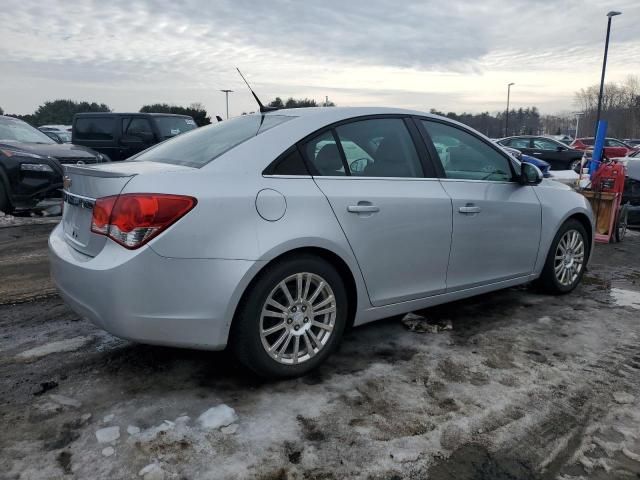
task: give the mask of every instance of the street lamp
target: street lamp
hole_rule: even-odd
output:
[[[595,130],[594,139],[597,135],[597,131],[601,113],[602,101],[604,85],[605,74],[607,59],[609,42],[612,17],[623,14],[621,12],[615,11],[611,11],[607,13],[608,21],[607,26],[604,57],[603,62],[599,94],[598,100],[597,115],[595,125]]]
[[[507,106],[506,113],[505,135],[505,137],[508,136],[508,132],[509,114],[510,93],[510,89],[512,85],[516,85],[513,82],[508,84]]]
[[[229,93],[232,93],[233,91],[234,90],[226,89],[222,89],[221,92],[225,93],[226,99],[226,119],[230,118],[229,117],[229,103],[228,99],[229,97]]]
[[[580,117],[584,115],[584,112],[575,112],[576,122],[576,126],[575,130],[574,139],[580,138],[579,137],[578,133],[579,131],[579,123]]]

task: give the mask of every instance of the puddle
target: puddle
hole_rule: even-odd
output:
[[[640,292],[636,291],[617,288],[611,288],[610,293],[613,298],[616,305],[621,306],[629,306],[640,310]]]

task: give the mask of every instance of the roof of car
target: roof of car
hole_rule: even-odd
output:
[[[155,112],[84,112],[75,114],[75,116],[108,116],[112,115],[117,116],[131,116],[135,115],[152,116],[175,117],[190,117],[189,115],[181,114],[175,114]]]

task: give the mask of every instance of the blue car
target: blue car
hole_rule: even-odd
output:
[[[550,177],[550,164],[547,162],[534,157],[522,154],[519,150],[513,148],[500,145],[502,149],[506,151],[519,161],[528,163],[534,165],[540,169],[544,177],[546,178]]]

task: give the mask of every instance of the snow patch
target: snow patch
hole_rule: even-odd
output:
[[[613,392],[613,397],[616,403],[623,404],[630,404],[634,402],[635,397],[632,395],[628,393],[624,392]]]
[[[108,443],[113,442],[118,440],[120,436],[120,426],[115,426],[113,427],[108,427],[97,430],[95,433],[96,438],[99,443]]]
[[[94,337],[88,336],[78,336],[70,339],[53,342],[30,349],[22,352],[17,355],[17,358],[23,360],[30,360],[35,359],[55,353],[68,352],[77,350],[92,341]]]
[[[115,453],[115,449],[112,447],[107,447],[102,450],[102,455],[106,457],[110,457],[111,456]]]
[[[139,433],[140,432],[140,428],[136,426],[130,425],[127,428],[127,433],[130,435],[135,435]]]
[[[198,421],[203,428],[208,429],[218,429],[218,428],[230,425],[238,420],[238,417],[234,409],[224,404],[219,405],[211,408],[204,412],[198,417]]]
[[[610,293],[613,298],[616,305],[621,306],[627,306],[635,308],[640,310],[640,292],[625,289],[615,288],[610,289]]]
[[[66,396],[55,394],[50,394],[49,397],[55,402],[61,405],[66,406],[77,408],[81,407],[82,403],[75,399]]]
[[[139,471],[138,475],[143,477],[144,480],[165,480],[165,474],[164,470],[157,463],[153,463],[146,466]]]

